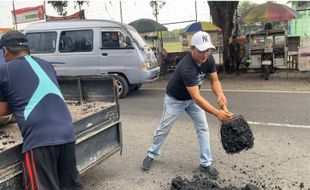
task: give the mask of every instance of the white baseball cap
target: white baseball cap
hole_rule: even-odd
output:
[[[211,42],[210,36],[207,32],[199,31],[200,32],[196,32],[192,37],[191,41],[191,45],[196,47],[199,51],[204,51],[211,48],[216,49],[214,45]]]

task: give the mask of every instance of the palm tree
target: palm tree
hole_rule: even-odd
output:
[[[150,1],[150,6],[152,7],[153,11],[153,15],[155,16],[156,20],[157,22],[158,20],[159,9],[163,8],[163,7],[166,3],[165,1],[157,0],[152,0],[154,1]]]

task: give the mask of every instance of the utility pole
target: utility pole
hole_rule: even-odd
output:
[[[123,19],[122,10],[122,2],[120,0],[120,13],[121,23],[123,23]]]
[[[17,24],[17,20],[16,16],[15,7],[14,0],[12,1],[13,9],[13,15],[15,23],[15,30],[18,30]]]
[[[197,23],[197,1],[195,0],[195,19]]]
[[[44,13],[44,17],[45,21],[47,21],[46,10],[46,5],[44,0],[43,2]]]

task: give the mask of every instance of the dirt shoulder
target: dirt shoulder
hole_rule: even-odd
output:
[[[243,73],[239,75],[233,74],[219,73],[219,77],[222,84],[224,90],[257,90],[280,91],[310,91],[310,72],[306,72],[304,73],[296,71],[277,71],[276,73],[272,74],[270,80],[264,80],[261,76],[260,78],[260,73],[257,72]],[[168,74],[151,83],[144,84],[142,88],[150,89],[151,88],[165,88],[170,77],[171,77],[172,73],[168,73]],[[206,80],[201,89],[210,89],[210,86]]]

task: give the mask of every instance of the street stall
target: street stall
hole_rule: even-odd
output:
[[[261,55],[264,53],[272,53],[272,60],[274,68],[297,68],[296,56],[298,55],[298,48],[300,45],[300,36],[290,36],[285,34],[285,31],[281,30],[266,30],[259,32],[250,34],[251,54],[251,64],[248,68],[260,68],[261,64]]]
[[[264,30],[259,32],[250,34],[250,64],[248,68],[255,69],[261,69],[264,65],[269,63],[263,61],[269,60],[272,67],[271,69],[297,69],[298,61],[298,48],[300,45],[300,36],[288,36],[284,30]]]
[[[297,48],[300,43],[300,36],[288,36],[287,31],[282,29],[280,30],[272,29],[271,21],[284,21],[287,29],[288,20],[289,21],[292,19],[297,17],[297,13],[291,8],[285,5],[269,2],[251,8],[243,13],[239,19],[240,23],[251,23],[260,22],[267,23],[264,30],[254,33],[249,34],[250,38],[250,63],[249,68],[256,69],[262,69],[262,73],[265,77],[266,80],[268,80],[272,71],[276,68],[283,68],[287,69],[292,67],[296,67],[297,63],[296,60],[297,52]]]
[[[212,49],[212,54],[215,60],[217,68],[218,67],[222,67],[223,65],[223,34],[221,29],[215,25],[211,23],[207,22],[196,22],[191,24],[184,28],[182,36],[182,52],[168,52],[168,70],[174,70],[179,61],[181,60],[183,56],[187,54],[191,46],[191,39],[194,33],[199,31],[203,31],[207,32],[210,36],[212,43],[216,48],[217,49]]]
[[[270,54],[270,58],[273,64],[274,69],[275,68],[284,68],[286,64],[285,65],[285,61],[287,56],[286,38],[285,31],[275,30],[266,30],[259,32],[251,34],[250,35],[250,43],[251,53],[250,57],[251,63],[249,66],[249,68],[257,69],[255,68],[261,68],[261,65],[264,58],[262,56],[266,54]]]
[[[158,35],[159,31],[160,32],[160,36],[162,31],[166,31],[169,29],[163,25],[154,20],[150,19],[139,19],[129,23],[129,25],[130,25],[135,28],[140,35],[146,40],[151,41],[152,45],[153,46],[151,47],[156,49],[153,49],[155,54],[158,53],[156,47],[157,47],[158,43],[159,42],[157,41],[162,42],[162,37],[161,35],[159,40]]]
[[[165,53],[163,49],[162,31],[168,31],[167,27],[161,24],[156,21],[155,20],[142,18],[129,23],[129,25],[130,25],[136,29],[145,40],[153,42],[152,43],[152,49],[157,58],[159,66],[161,67],[161,72],[163,72],[163,68],[165,65],[162,58]],[[160,38],[158,38],[158,35],[160,35]]]

